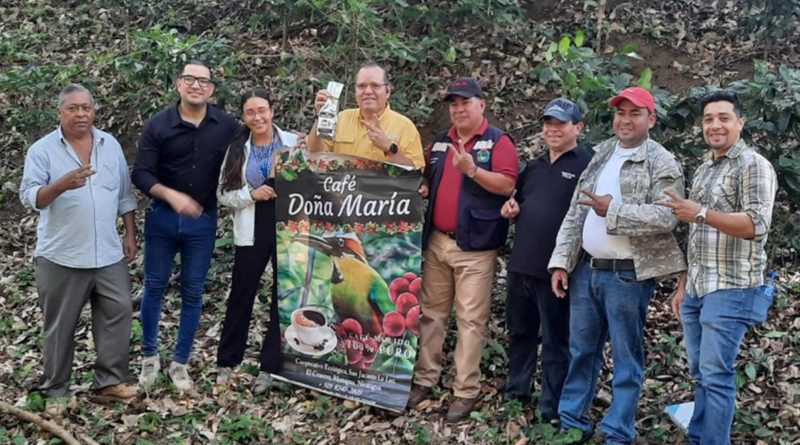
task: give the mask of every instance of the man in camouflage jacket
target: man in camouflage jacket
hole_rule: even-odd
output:
[[[596,146],[596,154],[579,179],[570,207],[562,223],[548,267],[552,274],[552,288],[557,296],[565,296],[568,288],[570,293],[570,365],[559,405],[559,414],[562,430],[579,429],[582,435],[574,443],[586,442],[595,434],[588,411],[595,392],[606,340],[610,338],[614,366],[612,403],[600,426],[607,444],[630,444],[636,439],[635,416],[642,382],[644,358],[643,333],[647,307],[654,291],[656,279],[686,270],[684,257],[672,232],[678,221],[669,209],[655,203],[669,199],[665,190],[684,197],[684,180],[680,164],[670,152],[649,137],[649,130],[655,123],[655,105],[652,95],[646,90],[637,87],[626,89],[609,101],[615,108],[613,128],[616,136]]]

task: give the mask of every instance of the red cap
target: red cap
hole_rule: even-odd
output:
[[[650,113],[655,113],[655,102],[651,93],[646,89],[639,87],[631,87],[623,90],[617,95],[613,97],[609,100],[609,104],[613,107],[617,107],[621,101],[626,99],[630,101],[638,107],[648,109]]]

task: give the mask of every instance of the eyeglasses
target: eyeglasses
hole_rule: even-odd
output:
[[[179,77],[185,86],[192,86],[196,81],[200,87],[204,89],[214,83],[211,79],[203,77],[196,77],[192,75],[183,75]]]
[[[269,115],[270,109],[265,107],[266,108],[262,108],[255,110],[248,110],[244,112],[244,116],[248,118],[254,118],[258,116],[264,117]]]
[[[370,89],[374,91],[384,86],[389,85],[386,83],[379,83],[381,84],[375,83],[366,83],[362,84],[357,84],[355,88],[359,91],[364,91],[369,88]]]

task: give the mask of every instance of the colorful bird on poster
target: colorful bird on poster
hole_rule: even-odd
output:
[[[380,274],[369,265],[363,246],[357,236],[351,232],[319,236],[312,234],[298,235],[295,239],[330,257],[334,265],[331,280],[331,298],[333,309],[340,321],[350,318],[357,320],[361,325],[365,334],[378,335],[382,333],[383,315],[395,309],[389,294],[388,285]]]

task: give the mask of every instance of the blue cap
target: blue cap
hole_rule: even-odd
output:
[[[576,123],[582,121],[582,113],[577,104],[570,100],[563,98],[557,98],[548,103],[540,119],[541,120],[548,117],[554,118],[562,122],[572,122]]]

